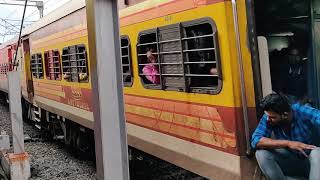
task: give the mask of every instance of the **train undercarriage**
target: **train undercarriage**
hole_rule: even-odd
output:
[[[94,131],[91,129],[82,126],[70,120],[56,114],[50,112],[35,105],[30,104],[29,102],[23,99],[22,101],[23,113],[24,120],[29,121],[34,124],[35,127],[39,129],[42,133],[42,138],[50,140],[54,140],[63,141],[67,147],[77,150],[85,155],[89,157],[94,157]]]

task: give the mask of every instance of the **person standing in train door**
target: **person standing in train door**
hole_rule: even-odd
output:
[[[256,150],[256,158],[263,174],[270,180],[285,180],[289,177],[296,176],[308,178],[309,176],[309,180],[320,180],[320,148],[315,146],[315,135],[320,135],[320,111],[309,106],[298,103],[291,105],[288,100],[284,95],[272,93],[267,96],[262,100],[260,105],[264,113],[263,117],[261,118],[260,122],[252,136],[251,146]]]

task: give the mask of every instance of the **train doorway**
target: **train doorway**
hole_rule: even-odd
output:
[[[32,75],[32,70],[30,65],[31,61],[30,56],[30,49],[29,38],[23,38],[22,43],[24,62],[21,62],[21,73],[24,73],[24,77],[27,77],[20,83],[23,83],[22,88],[22,92],[25,97],[28,97],[29,102],[32,102],[32,100],[34,93]]]
[[[313,3],[309,0],[287,0],[269,1],[254,1],[254,8],[256,31],[256,35],[259,37],[264,37],[267,43],[266,49],[268,58],[261,58],[261,48],[260,51],[260,63],[266,63],[261,61],[268,61],[270,69],[269,73],[272,91],[280,93],[286,94],[292,102],[298,101],[311,104],[317,106],[319,102],[319,97],[317,87],[317,72],[320,72],[320,68],[314,68],[316,64],[316,60],[313,48],[315,43],[320,43],[320,41],[315,39],[312,35],[313,29],[313,18],[311,8]],[[262,74],[266,67],[261,67]],[[262,84],[268,83],[262,79]]]

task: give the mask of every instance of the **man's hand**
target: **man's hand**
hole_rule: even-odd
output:
[[[287,143],[287,147],[293,150],[295,150],[301,152],[305,157],[309,157],[308,156],[305,152],[304,150],[312,150],[316,148],[316,146],[302,143],[301,142],[293,141],[288,141]]]

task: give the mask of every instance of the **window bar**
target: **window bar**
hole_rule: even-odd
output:
[[[74,54],[81,56],[79,55],[85,55],[85,50],[81,51]]]
[[[139,73],[139,75],[144,76],[146,76],[150,74]],[[159,74],[155,74],[155,75],[160,76],[162,74],[157,73]]]
[[[138,56],[146,56],[148,54],[144,53],[146,54],[138,54]],[[159,53],[151,53],[154,55],[159,55]]]
[[[158,44],[157,40],[156,42],[148,43],[144,43],[136,45],[138,46],[146,46],[151,45]],[[157,36],[157,33],[156,34]]]
[[[50,80],[54,80],[54,76],[52,79],[52,74],[54,73],[54,69],[53,66],[54,68],[53,63],[53,59],[54,61],[53,56],[53,51],[52,50],[49,52],[50,56],[50,62],[49,60],[50,64],[50,67],[52,68],[49,68],[50,70],[49,76]]]
[[[72,58],[72,56],[76,56],[77,49],[76,51],[75,47],[76,48],[75,46],[70,46],[69,49],[69,65],[70,77],[70,81],[73,82],[74,80],[72,74],[74,74],[74,72],[72,72],[71,64],[72,62],[76,62],[76,57],[74,61]],[[72,54],[70,49],[73,47],[75,50],[75,52],[74,50]]]
[[[209,34],[209,35],[195,36],[190,37],[182,38],[183,41],[188,40],[201,38],[210,37],[214,37],[214,34]]]
[[[181,53],[181,51],[169,51],[165,52],[161,52],[158,54],[172,54]]]
[[[215,50],[215,48],[203,48],[201,49],[193,49],[183,50],[185,51],[182,51],[186,53],[191,52],[204,51]]]
[[[160,63],[140,63],[139,66],[152,65],[158,65]]]
[[[36,55],[35,66],[36,68],[35,77],[39,79],[39,74],[38,65],[37,61],[38,62],[37,58],[38,58]]]
[[[178,39],[171,39],[171,40],[159,41],[160,44],[162,44],[162,43],[170,43],[170,42],[176,42],[176,41],[180,41],[181,40],[181,38]],[[180,27],[179,27],[180,28]],[[180,29],[179,30],[180,30]]]
[[[184,86],[184,91],[187,92],[189,91],[189,89],[186,77],[185,66],[185,60],[183,51],[184,47],[184,45],[182,39],[182,33],[183,35],[182,29],[183,31],[182,25],[183,24],[179,23],[180,41],[181,50],[180,52],[182,57],[182,61],[183,77],[184,82],[185,88]]]
[[[66,52],[67,53],[62,55],[63,61],[62,63],[65,65],[63,65],[64,69],[63,68],[64,73],[69,75],[69,78],[68,78],[64,80],[71,81],[71,74],[70,70],[71,72],[70,65],[71,61],[70,63],[69,50],[69,48],[68,48],[65,50]],[[68,66],[65,66],[66,65]]]
[[[218,77],[218,75],[214,75],[204,74],[186,74],[186,76],[191,77]]]
[[[128,63],[130,78],[130,85],[132,82],[132,75],[131,62],[131,58],[130,53],[131,55],[130,48],[129,39],[128,41],[127,49],[128,55],[128,61],[129,65]]]
[[[36,76],[39,80],[40,77],[39,68],[39,62],[38,64],[39,60],[38,53],[36,56],[36,67],[37,67],[36,72]]]
[[[52,57],[53,59],[52,64],[54,68],[53,74],[54,72],[53,76],[54,80],[58,79],[59,78],[55,75],[59,74],[57,73],[59,70],[59,64],[55,62],[58,62],[59,60],[58,52],[57,51],[53,51]]]
[[[185,64],[214,64],[218,62],[216,61],[192,61],[188,62],[185,62]]]
[[[83,53],[79,50],[81,50],[77,45],[76,50],[76,64],[75,62],[76,66],[77,67],[75,67],[71,65],[70,66],[71,68],[75,68],[76,70],[77,71],[73,73],[77,75],[77,79],[79,83],[80,81],[79,75],[80,71],[79,62],[81,63],[80,57]]]
[[[71,60],[70,49],[68,46],[68,58],[67,56],[68,60],[68,64],[69,66],[67,70],[69,73],[68,73],[70,77],[69,76],[68,81],[72,81],[71,70],[70,65],[71,67]]]
[[[159,43],[159,28],[157,28],[156,31],[156,42],[157,48],[158,58],[157,56],[158,60],[158,65],[159,63],[158,71],[160,75],[159,74],[160,78],[160,84],[162,91],[164,88],[164,87],[162,79],[162,73],[161,75],[162,71],[161,62],[161,57]]]
[[[161,74],[164,76],[186,76],[183,74]]]

